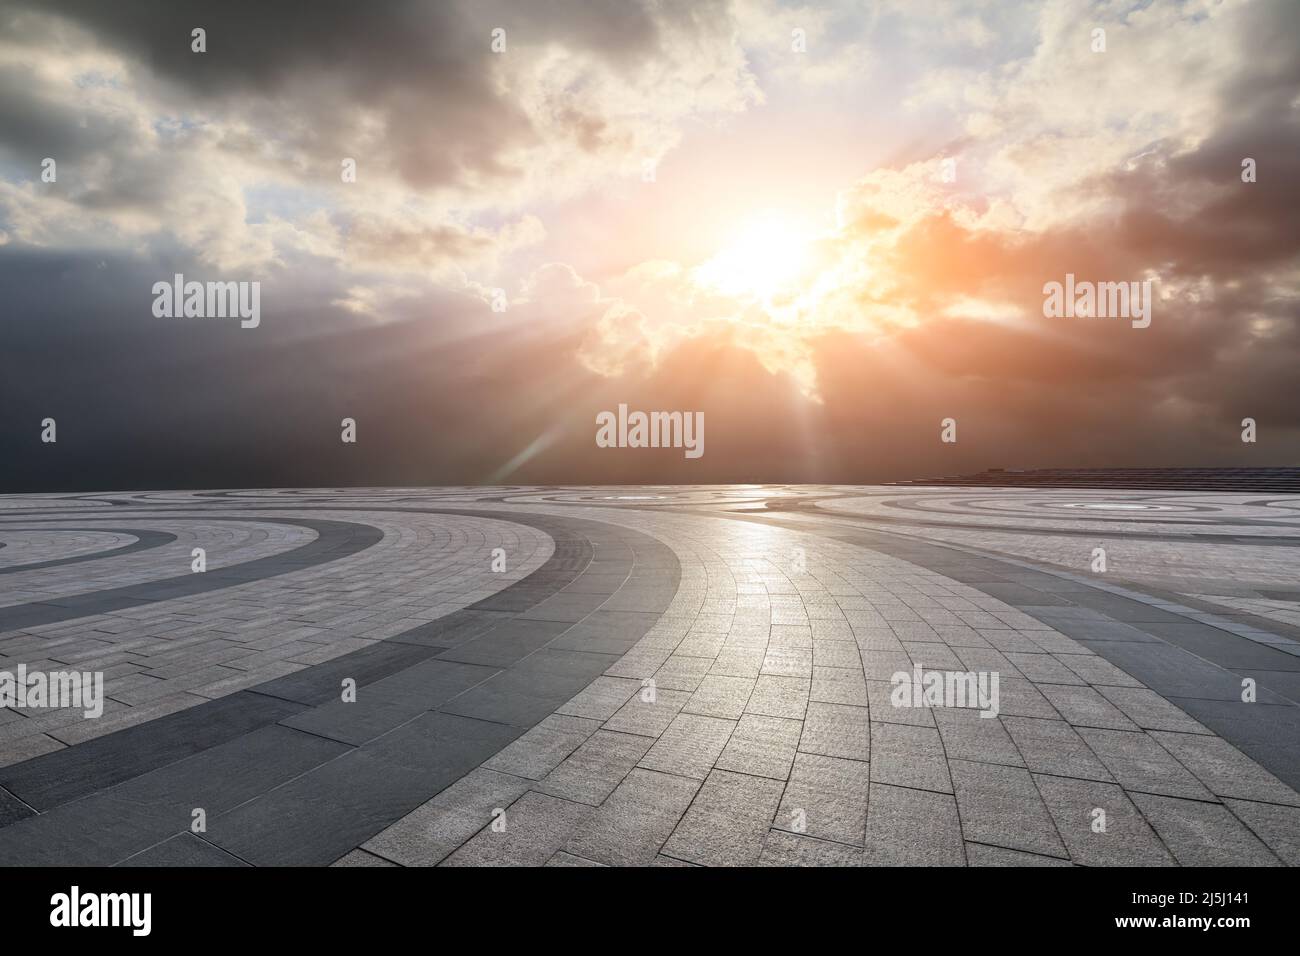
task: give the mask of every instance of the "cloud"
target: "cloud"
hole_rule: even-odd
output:
[[[268,7],[210,2],[102,4],[61,0],[50,3],[5,2],[0,8],[6,39],[0,47],[0,174],[0,214],[11,238],[51,247],[143,245],[165,238],[219,269],[266,269],[301,251],[331,255],[342,269],[432,272],[491,268],[501,256],[544,236],[544,226],[524,208],[574,195],[612,178],[631,176],[677,144],[679,123],[687,116],[744,109],[759,97],[723,3],[594,3],[560,0],[525,4],[397,2],[368,6],[339,2]],[[58,184],[38,182],[39,162],[46,155],[60,162]],[[191,51],[191,29],[206,30],[206,53]],[[356,160],[356,183],[342,183],[341,163]],[[506,48],[492,52],[492,30],[505,29]]]

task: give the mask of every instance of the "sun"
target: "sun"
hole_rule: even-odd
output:
[[[728,296],[768,301],[779,294],[791,292],[809,262],[809,233],[791,221],[772,216],[765,216],[751,222],[720,252],[699,266],[694,272],[695,281],[701,285]]]

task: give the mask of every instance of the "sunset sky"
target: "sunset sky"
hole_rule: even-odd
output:
[[[964,473],[985,467],[1300,464],[1300,4],[1293,2],[713,2],[701,0],[259,4],[0,1],[0,444],[6,490],[168,486],[710,481],[867,481]],[[707,453],[596,448],[595,415],[623,404],[646,410],[703,411]],[[261,282],[261,323],[155,317],[150,288],[178,272],[188,279]],[[1153,322],[1043,316],[1044,284],[1069,275],[1093,282],[1153,281]],[[358,421],[357,445],[340,445],[340,418]],[[43,418],[58,420],[58,445],[40,443]],[[1258,420],[1258,443],[1240,442],[1242,418]],[[939,442],[945,417],[957,419],[958,442]],[[42,159],[57,161],[57,181],[42,182]],[[206,53],[191,50],[193,28],[206,30]],[[356,182],[342,181],[343,160],[356,160]],[[1244,159],[1255,160],[1256,182],[1243,182]]]

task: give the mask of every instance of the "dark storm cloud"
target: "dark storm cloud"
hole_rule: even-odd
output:
[[[489,47],[492,29],[502,27],[515,42],[541,47],[554,42],[628,69],[656,52],[657,28],[641,3],[544,0],[522,4],[412,0],[367,4],[341,0],[307,3],[233,2],[214,0],[158,3],[145,0],[105,3],[94,0],[8,1],[0,16],[11,31],[53,31],[48,18],[58,17],[83,29],[165,86],[158,94],[184,112],[209,111],[248,122],[268,141],[285,141],[295,152],[294,163],[337,166],[340,156],[353,154],[372,115],[381,119],[384,149],[365,158],[375,167],[390,169],[410,186],[424,188],[514,175],[501,154],[511,147],[535,141],[537,135],[525,113],[497,87]],[[0,139],[85,149],[111,145],[77,133],[69,123],[56,120],[15,83],[8,118],[14,122]],[[574,117],[573,139],[590,148],[599,119]],[[191,31],[198,26],[206,31],[207,52],[198,55],[191,50]],[[246,142],[242,152],[257,153],[266,142]],[[228,149],[242,145],[230,138]]]

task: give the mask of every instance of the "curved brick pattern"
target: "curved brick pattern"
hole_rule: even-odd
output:
[[[22,497],[0,507],[5,566],[55,562],[14,575],[33,597],[6,604],[61,608],[53,619],[0,632],[0,665],[103,667],[110,701],[98,721],[59,711],[0,713],[0,862],[15,863],[446,865],[1101,865],[1296,864],[1300,811],[1295,640],[1283,615],[1294,603],[1278,580],[1295,559],[1294,500],[1140,492],[1013,492],[813,487],[519,488],[302,490]],[[998,675],[997,716],[967,708],[895,706],[891,677],[914,668]],[[229,576],[196,593],[156,592],[126,608],[67,607],[97,593],[132,593],[181,576],[193,547],[209,547],[209,560]],[[330,533],[331,524],[368,528],[366,547],[330,547],[323,561],[282,564]],[[1119,556],[1112,574],[1090,575],[1086,559],[1100,539]],[[126,551],[139,531],[176,535],[175,541]],[[1242,702],[1241,678],[1257,680],[1258,700]],[[207,811],[205,832],[189,831],[194,807]],[[339,699],[345,677],[357,681],[356,702]],[[495,547],[507,553],[507,571],[490,570]],[[1175,541],[1182,558],[1173,570],[1164,557]]]

